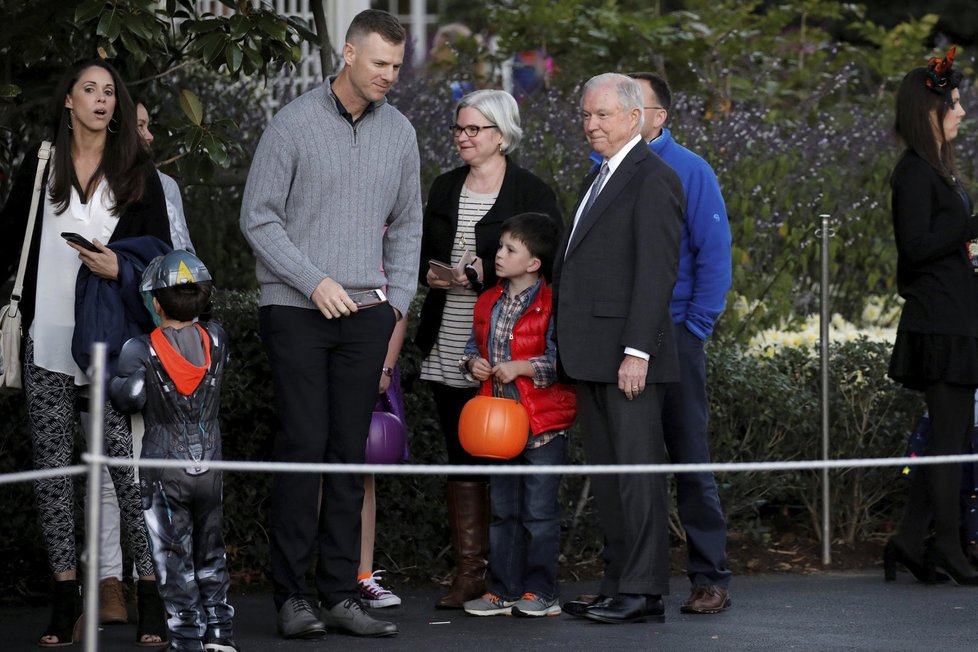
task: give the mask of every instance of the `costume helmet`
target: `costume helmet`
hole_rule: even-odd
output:
[[[140,292],[147,292],[180,285],[213,280],[209,272],[203,262],[193,254],[185,250],[175,250],[154,259],[147,265],[142,276],[140,287]]]

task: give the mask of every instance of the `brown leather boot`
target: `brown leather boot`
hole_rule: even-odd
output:
[[[99,581],[99,621],[101,625],[112,624],[124,624],[129,620],[125,602],[123,583],[115,577],[109,577]]]
[[[460,609],[465,601],[484,595],[486,588],[485,580],[488,552],[489,501],[488,483],[448,481],[448,511],[451,533],[451,541],[456,564],[456,571],[449,592],[436,601],[436,607],[446,609]]]

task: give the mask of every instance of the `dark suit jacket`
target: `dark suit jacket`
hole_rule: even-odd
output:
[[[669,305],[677,273],[685,197],[678,175],[641,141],[632,148],[605,185],[588,214],[582,217],[568,245],[572,227],[570,222],[558,248],[554,269],[554,313],[558,358],[561,371],[574,380],[616,384],[618,371],[626,346],[651,354],[647,383],[676,382],[679,378],[678,360],[673,336]],[[587,176],[580,192],[582,199],[597,173]]]
[[[476,240],[474,253],[483,259],[484,289],[493,288],[497,282],[493,263],[499,240],[501,223],[510,217],[524,212],[539,212],[550,214],[560,226],[561,219],[555,193],[546,183],[525,169],[508,160],[505,175],[495,203],[486,214],[475,226]],[[420,284],[426,285],[430,258],[448,263],[457,229],[459,198],[469,169],[467,165],[452,170],[436,178],[431,187],[424,213],[419,276]],[[423,304],[415,342],[426,355],[430,351],[437,337],[446,298],[446,290],[430,289]],[[549,270],[544,274],[549,278]]]

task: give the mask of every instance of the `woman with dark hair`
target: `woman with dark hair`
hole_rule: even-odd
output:
[[[963,454],[973,421],[975,391],[978,386],[978,218],[957,174],[951,145],[965,114],[960,102],[961,73],[953,68],[953,46],[945,58],[932,58],[928,66],[913,69],[905,76],[898,90],[895,128],[906,147],[892,174],[892,212],[898,256],[897,284],[904,303],[889,369],[890,377],[911,389],[923,391],[931,420],[931,441],[924,455]],[[963,554],[959,532],[959,492],[962,467],[958,464],[922,465],[913,478],[909,497],[898,531],[887,541],[884,560],[885,580],[895,580],[895,564],[900,563],[920,581],[933,582],[941,569],[959,584],[978,585],[978,577]],[[931,522],[934,536],[929,539]]]
[[[518,105],[513,97],[502,90],[479,90],[462,97],[455,108],[452,129],[455,146],[464,165],[438,176],[432,184],[425,209],[421,250],[420,282],[430,288],[422,307],[416,340],[424,355],[420,378],[429,381],[443,433],[450,465],[480,463],[465,452],[458,439],[458,421],[463,405],[474,396],[479,383],[465,379],[458,365],[472,328],[473,310],[478,293],[497,284],[493,265],[503,220],[522,212],[544,212],[561,227],[555,192],[535,175],[515,164],[509,157],[522,138]],[[436,607],[460,609],[465,601],[482,596],[485,590],[488,544],[489,503],[487,478],[483,475],[453,476],[448,483],[448,510],[451,540],[456,568],[450,591],[436,601]],[[429,262],[435,260],[458,268],[463,256],[474,257],[464,276],[456,271],[450,281],[436,274]],[[549,281],[550,269],[543,271]]]
[[[134,105],[119,75],[108,63],[96,58],[76,63],[68,69],[55,89],[53,111],[56,136],[38,208],[26,268],[21,305],[24,331],[24,381],[35,469],[61,468],[71,464],[76,424],[75,398],[88,379],[72,357],[72,341],[75,325],[75,276],[83,264],[98,278],[118,280],[121,258],[105,244],[136,236],[151,235],[169,245],[170,237],[163,191],[146,149],[138,138]],[[43,647],[65,646],[79,639],[82,607],[76,557],[73,482],[67,475],[35,481],[35,496],[41,528],[55,582],[51,621],[38,644]],[[139,578],[137,593],[139,607],[138,644],[158,647],[164,640],[163,610],[157,589],[142,516],[140,495],[131,467],[110,467]],[[17,261],[27,228],[39,145],[27,152],[0,217],[0,228],[5,235],[0,244],[0,275],[9,276]],[[105,454],[116,457],[132,457],[132,441],[128,421],[105,401]],[[62,239],[61,232],[76,232],[94,243],[95,252]]]

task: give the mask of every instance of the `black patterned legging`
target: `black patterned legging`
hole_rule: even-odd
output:
[[[62,468],[71,464],[76,426],[75,398],[77,389],[72,376],[43,369],[34,365],[33,340],[25,336],[24,385],[31,431],[34,469]],[[52,572],[59,573],[75,570],[77,566],[74,530],[74,493],[72,480],[68,475],[34,481],[35,501]],[[109,470],[116,490],[122,522],[125,528],[138,575],[153,576],[153,565],[148,546],[140,496],[132,468],[112,466]],[[104,436],[105,454],[114,457],[132,457],[131,432],[126,417],[118,412],[106,400]]]

